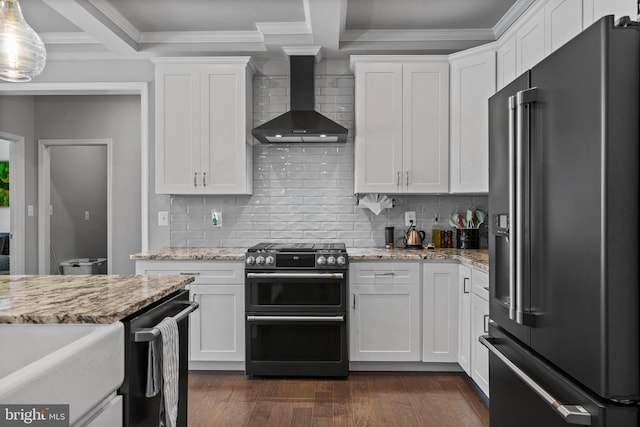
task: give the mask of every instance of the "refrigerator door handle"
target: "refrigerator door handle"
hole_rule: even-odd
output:
[[[515,164],[516,138],[515,134],[516,122],[516,96],[509,96],[508,115],[508,148],[509,186],[509,228],[508,232],[509,256],[509,287],[508,302],[509,320],[515,320],[516,316],[515,294],[516,290],[516,242],[515,229],[517,224],[516,217],[516,168]]]
[[[570,405],[564,404],[559,401],[526,374],[493,345],[495,338],[487,335],[479,337],[479,341],[494,355],[503,363],[542,399],[555,410],[558,415],[568,424],[591,426],[591,414],[583,407],[579,405]]]
[[[524,292],[523,288],[524,276],[524,228],[525,190],[524,163],[525,159],[524,154],[526,149],[528,151],[530,143],[529,138],[529,134],[530,126],[527,105],[535,102],[537,98],[537,88],[533,88],[517,92],[515,101],[516,107],[515,174],[515,192],[516,196],[515,205],[515,227],[510,227],[510,229],[515,228],[515,268],[516,274],[515,278],[516,308],[516,322],[521,325],[524,325],[524,302],[523,298]]]

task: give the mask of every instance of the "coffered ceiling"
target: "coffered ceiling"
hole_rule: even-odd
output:
[[[181,56],[241,55],[268,56],[282,53],[282,47],[320,46],[325,57],[336,57],[358,54],[446,54],[496,40],[535,0],[172,0],[19,0],[26,19],[45,41],[50,59]]]

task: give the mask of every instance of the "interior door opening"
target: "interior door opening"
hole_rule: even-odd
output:
[[[111,140],[41,140],[39,144],[40,172],[40,211],[41,236],[39,243],[40,274],[104,274],[111,273],[111,180]]]
[[[25,268],[25,184],[24,172],[25,168],[24,149],[24,137],[0,131],[0,274],[25,274]]]

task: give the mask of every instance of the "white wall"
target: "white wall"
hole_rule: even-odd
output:
[[[109,261],[115,274],[132,274],[135,270],[133,261],[129,260],[129,255],[141,251],[141,237],[140,142],[140,96],[128,95],[98,95],[96,96],[38,96],[35,100],[35,112],[36,134],[38,139],[113,139],[113,149],[113,259]]]

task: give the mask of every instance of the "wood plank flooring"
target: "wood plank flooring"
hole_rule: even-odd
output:
[[[245,426],[269,427],[300,426],[343,426],[456,427],[485,427],[489,425],[489,418],[485,400],[473,386],[470,379],[461,374],[409,373],[396,372],[374,373],[353,372],[347,379],[311,379],[249,378],[240,373],[190,372],[189,380],[188,418],[190,427]]]

